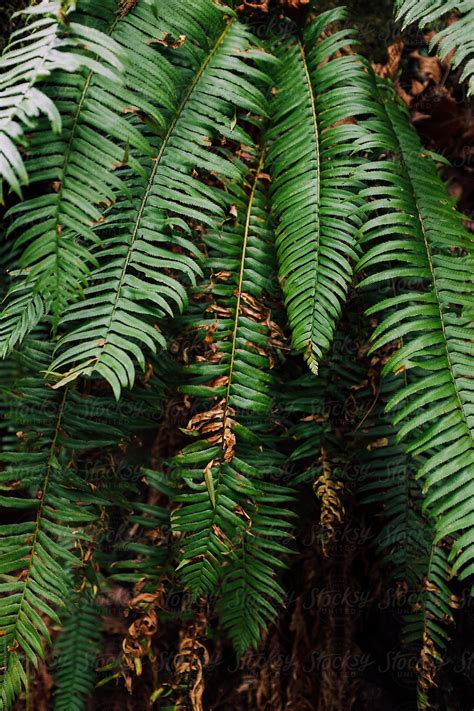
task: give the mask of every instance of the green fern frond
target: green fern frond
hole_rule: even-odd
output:
[[[110,52],[110,47],[99,33],[93,32],[70,20],[70,15],[76,3],[59,1],[36,4],[20,12],[28,19],[33,18],[25,27],[14,32],[9,44],[0,60],[0,92],[2,99],[0,115],[0,202],[3,202],[3,184],[5,180],[10,188],[21,197],[21,186],[28,183],[28,175],[18,146],[27,147],[24,131],[33,127],[37,118],[42,114],[46,115],[53,133],[60,134],[62,123],[60,112],[47,93],[37,88],[37,84],[59,70],[76,73],[81,67],[87,66],[109,75],[110,69],[101,66],[88,53],[98,51],[102,53]],[[120,70],[123,66],[115,60],[115,69]]]
[[[474,47],[473,43],[474,23],[474,8],[471,0],[396,0],[397,19],[401,20],[405,27],[411,23],[416,23],[422,28],[451,13],[455,13],[460,16],[452,23],[434,35],[430,43],[430,50],[436,47],[441,58],[449,60],[454,70],[465,63],[460,81],[468,80],[468,94],[474,93]]]
[[[48,306],[41,294],[37,293],[26,284],[24,279],[20,278],[19,282],[11,286],[8,293],[6,305],[0,315],[0,358],[4,358],[32,332],[45,317],[49,310]]]
[[[136,531],[138,527],[142,534],[138,537],[134,536],[120,541],[116,547],[120,549],[120,559],[113,563],[109,579],[139,585],[140,591],[156,590],[156,586],[163,576],[169,565],[170,554],[169,537],[171,529],[169,508],[162,503],[163,496],[166,502],[171,501],[176,493],[176,488],[173,482],[159,472],[144,468],[143,479],[160,498],[157,502],[152,503],[140,501],[133,501],[133,511],[127,520],[131,527]]]
[[[417,689],[418,709],[430,709],[429,692],[434,684],[434,676],[442,661],[449,638],[446,625],[453,622],[452,609],[452,594],[446,582],[449,578],[451,573],[448,558],[448,551],[441,545],[433,544],[430,549],[420,591],[414,604],[414,611],[405,619],[404,636],[407,642],[415,642],[421,646],[420,656],[417,666],[418,682]]]
[[[122,388],[133,384],[135,376],[134,360],[144,369],[144,349],[154,351],[167,345],[156,324],[165,317],[182,311],[188,299],[182,281],[193,284],[200,271],[197,261],[202,255],[189,238],[190,228],[183,218],[205,226],[225,218],[226,194],[191,175],[193,170],[226,178],[240,179],[242,167],[224,156],[209,150],[209,144],[223,137],[249,142],[251,138],[233,122],[236,106],[255,113],[265,113],[264,96],[247,79],[256,75],[262,81],[268,81],[265,75],[242,60],[250,49],[251,37],[246,29],[232,17],[224,24],[211,49],[201,52],[201,62],[187,88],[162,140],[157,146],[155,160],[146,164],[146,178],[137,178],[129,184],[133,200],[120,202],[107,219],[107,229],[111,231],[101,255],[101,266],[93,275],[82,302],[72,305],[63,318],[62,325],[70,329],[60,341],[53,370],[67,366],[71,369],[59,384],[67,383],[71,378],[95,373],[109,381],[118,399]],[[195,4],[197,9],[218,12],[213,4],[203,0]]]
[[[383,411],[385,404],[398,389],[397,376],[389,375],[380,383],[379,403],[374,409],[357,439],[362,451],[362,463],[364,475],[359,487],[362,502],[369,507],[383,501],[383,514],[384,524],[374,542],[381,560],[386,559],[391,571],[391,580],[407,585],[410,591],[418,589],[425,574],[424,565],[432,545],[433,527],[422,513],[422,490],[416,476],[419,467],[416,462],[405,450],[404,446],[398,441],[389,415]],[[420,562],[422,569],[420,574]]]
[[[93,690],[96,676],[97,656],[101,649],[102,633],[102,619],[105,611],[86,589],[69,596],[67,613],[63,621],[62,630],[55,643],[53,650],[54,660],[52,666],[55,684],[54,701],[54,711],[85,711],[87,701]]]
[[[381,562],[389,569],[390,579],[396,587],[393,592],[395,601],[398,593],[410,601],[412,609],[405,615],[403,630],[404,642],[416,644],[420,651],[418,666],[420,708],[425,708],[427,695],[446,649],[448,634],[446,627],[452,621],[452,594],[448,584],[451,574],[446,545],[434,543],[436,519],[423,512],[423,498],[420,484],[416,477],[420,465],[397,440],[398,426],[393,427],[390,415],[383,411],[384,405],[398,390],[397,376],[389,375],[380,384],[379,403],[374,409],[358,439],[358,445],[363,447],[362,462],[365,474],[359,489],[363,504],[373,506],[383,502],[382,518],[384,522],[374,542]]]
[[[100,422],[102,411],[94,418],[88,402],[66,388],[60,395],[45,386],[39,371],[43,370],[50,356],[50,346],[32,342],[25,350],[25,363],[33,372],[19,381],[10,395],[11,407],[6,419],[20,440],[20,447],[8,448],[0,455],[6,466],[0,475],[2,493],[0,505],[3,509],[21,512],[21,522],[0,525],[0,614],[2,631],[0,691],[0,708],[9,708],[25,680],[24,665],[26,660],[36,667],[49,641],[49,633],[42,616],[47,616],[54,622],[59,622],[58,614],[69,598],[72,571],[81,566],[80,545],[88,540],[87,527],[99,517],[101,507],[108,502],[92,491],[87,484],[70,466],[72,454],[76,448],[82,450],[116,441],[116,433],[105,423]]]
[[[242,189],[231,191],[235,218],[230,218],[221,229],[204,236],[209,255],[206,266],[211,270],[209,295],[203,307],[205,317],[196,323],[210,350],[187,368],[193,379],[180,390],[196,398],[198,412],[191,419],[187,429],[197,439],[172,461],[172,476],[185,483],[184,491],[174,496],[177,507],[172,515],[173,529],[185,535],[180,542],[179,573],[186,587],[196,598],[205,593],[212,593],[221,579],[226,602],[220,609],[221,620],[239,653],[256,644],[283,597],[283,591],[274,578],[282,564],[278,556],[288,552],[288,541],[291,536],[290,512],[285,508],[291,500],[291,491],[281,483],[283,459],[275,449],[271,431],[270,415],[273,399],[270,347],[277,347],[281,336],[264,300],[272,282],[267,279],[269,266],[272,262],[271,235],[262,180],[263,155],[250,182]]]
[[[276,243],[282,283],[295,350],[304,354],[310,368],[316,374],[323,353],[329,346],[352,276],[352,263],[356,256],[356,237],[360,222],[357,216],[359,182],[353,173],[359,163],[358,152],[364,145],[365,134],[357,119],[373,113],[366,67],[362,58],[355,54],[342,55],[340,49],[354,45],[354,31],[342,30],[321,39],[322,35],[331,23],[345,18],[345,10],[338,9],[322,13],[305,31],[302,41],[291,40],[280,47],[276,52],[281,61],[275,76],[277,91],[273,104],[273,125],[268,134],[271,144],[267,161],[272,169],[272,188],[273,210],[278,219]]]
[[[93,228],[102,222],[104,209],[115,202],[119,193],[131,196],[125,182],[117,173],[122,165],[127,163],[136,171],[144,173],[142,166],[130,151],[134,148],[141,154],[151,156],[153,150],[141,127],[128,119],[138,114],[157,130],[162,130],[165,122],[162,111],[172,111],[176,100],[177,74],[168,62],[150,42],[165,33],[166,26],[156,19],[151,7],[143,2],[121,21],[115,16],[117,0],[105,0],[100,4],[87,0],[81,4],[80,23],[74,23],[90,41],[100,60],[76,73],[55,72],[48,83],[47,91],[61,118],[62,132],[56,137],[47,122],[39,123],[30,140],[28,167],[30,181],[41,193],[12,208],[8,213],[12,220],[7,234],[18,235],[17,246],[23,250],[19,261],[21,286],[14,284],[7,300],[7,307],[0,317],[3,336],[2,349],[6,351],[17,344],[24,331],[34,326],[40,310],[52,311],[55,325],[69,302],[77,299],[91,267],[97,261],[90,249],[101,241]],[[32,293],[19,301],[17,291]],[[138,49],[132,55],[130,45]]]
[[[385,365],[384,373],[411,371],[409,385],[401,383],[386,407],[394,413],[393,423],[400,426],[399,438],[407,442],[407,451],[418,458],[421,454],[426,458],[417,475],[423,479],[427,507],[436,519],[437,540],[464,531],[456,542],[452,551],[453,571],[464,577],[474,570],[472,535],[474,516],[474,473],[473,420],[474,392],[470,380],[472,373],[472,309],[474,305],[474,289],[472,278],[474,252],[472,238],[464,229],[462,216],[458,213],[439,176],[432,160],[424,151],[417,135],[406,119],[406,112],[387,84],[378,83],[386,119],[372,125],[379,136],[380,147],[386,156],[382,162],[373,162],[362,170],[370,186],[360,193],[370,200],[366,207],[368,218],[362,229],[362,241],[367,251],[359,263],[359,269],[369,268],[373,272],[361,284],[370,285],[393,279],[398,283],[396,294],[371,307],[368,313],[375,314],[388,308],[393,311],[375,328],[373,349],[392,343],[403,342]]]
[[[285,598],[285,592],[278,580],[278,574],[286,568],[286,560],[290,551],[289,544],[292,538],[292,526],[289,522],[290,514],[285,508],[292,502],[291,492],[277,481],[271,483],[260,480],[254,484],[258,493],[252,497],[252,506],[248,506],[246,512],[250,520],[248,526],[241,533],[232,547],[232,552],[226,561],[220,594],[218,608],[219,619],[233,644],[236,653],[240,656],[251,648],[257,648],[263,631],[275,620],[277,613]],[[256,468],[261,466],[268,470],[270,458],[257,456],[252,463]]]

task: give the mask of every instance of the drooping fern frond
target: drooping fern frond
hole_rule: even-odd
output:
[[[82,27],[84,36],[90,36],[99,59],[76,73],[55,72],[48,82],[47,91],[61,118],[62,132],[56,137],[47,121],[40,122],[30,139],[28,166],[30,182],[40,193],[13,207],[9,213],[11,219],[8,234],[17,237],[17,245],[22,251],[15,277],[4,312],[0,316],[3,353],[10,351],[46,312],[52,312],[55,325],[67,304],[79,297],[90,267],[98,262],[91,252],[92,246],[100,242],[100,237],[94,230],[95,225],[102,223],[104,209],[114,203],[119,195],[130,194],[125,182],[117,173],[123,164],[129,164],[133,170],[143,173],[143,168],[130,151],[134,148],[142,155],[151,156],[153,149],[141,129],[129,118],[139,115],[158,131],[164,127],[163,110],[172,110],[176,99],[177,74],[151,41],[165,34],[168,27],[158,20],[148,4],[142,3],[122,20],[116,18],[117,0],[106,0],[100,4],[86,0],[80,6],[81,12],[73,26]],[[132,57],[130,45],[137,49]]]
[[[379,402],[364,425],[357,439],[358,445],[357,452],[362,448],[363,476],[359,485],[362,503],[367,506],[373,506],[382,501],[383,505],[382,515],[384,522],[374,542],[381,561],[386,560],[390,569],[391,579],[396,583],[407,587],[408,591],[414,591],[419,587],[424,573],[424,562],[432,545],[433,529],[429,522],[422,513],[422,494],[420,482],[415,478],[418,470],[416,461],[406,452],[403,444],[398,441],[389,415],[383,411],[386,403],[397,389],[396,377],[390,376],[380,383]],[[423,571],[420,577],[420,561]]]
[[[54,657],[53,668],[55,685],[54,700],[54,711],[84,711],[88,698],[93,690],[96,676],[97,656],[101,649],[103,608],[91,595],[88,590],[84,589],[74,594],[68,601],[68,609],[62,625],[62,629],[55,643],[53,650]]]
[[[52,134],[58,134],[63,127],[60,112],[47,93],[37,88],[37,84],[59,70],[76,73],[82,66],[110,75],[110,69],[102,65],[93,58],[94,53],[108,56],[108,62],[112,59],[116,70],[122,69],[122,64],[114,58],[113,47],[101,34],[70,20],[70,15],[75,6],[74,0],[49,2],[45,1],[21,11],[27,19],[32,18],[23,28],[14,32],[9,44],[0,60],[0,202],[3,202],[3,186],[5,181],[14,192],[21,197],[21,186],[28,183],[28,175],[19,148],[27,146],[25,131],[33,127],[37,118],[42,114],[46,115]]]
[[[420,589],[413,606],[413,611],[406,617],[404,628],[404,637],[407,642],[416,642],[420,647],[420,654],[416,669],[418,678],[417,691],[418,709],[430,709],[429,693],[435,684],[435,675],[443,659],[449,638],[446,626],[453,622],[452,608],[453,597],[447,582],[451,573],[448,558],[448,550],[442,545],[434,543],[430,546],[420,585]]]
[[[120,559],[113,563],[109,579],[137,585],[140,591],[148,592],[155,589],[165,573],[171,573],[170,558],[169,534],[171,530],[170,511],[168,507],[163,505],[163,497],[167,502],[173,499],[177,489],[172,482],[160,472],[147,469],[143,470],[143,481],[149,485],[153,494],[152,501],[133,501],[133,510],[127,519],[127,523],[134,532],[139,529],[141,533],[139,537],[135,534],[118,542],[116,549],[120,548]]]
[[[281,63],[275,77],[277,92],[273,104],[273,125],[268,135],[271,142],[268,159],[273,174],[272,187],[273,210],[278,219],[276,243],[282,284],[296,351],[304,354],[311,370],[316,373],[323,353],[329,347],[351,278],[359,221],[357,213],[359,183],[353,174],[359,161],[357,153],[364,143],[364,131],[356,119],[374,112],[364,60],[354,53],[343,54],[341,50],[354,44],[354,33],[350,30],[341,30],[324,38],[323,34],[331,23],[345,18],[345,10],[335,9],[321,14],[305,31],[302,41],[291,39],[276,50]]]
[[[265,102],[260,90],[247,80],[252,77],[268,82],[265,74],[243,60],[251,48],[251,37],[245,27],[232,17],[222,23],[211,47],[200,52],[200,60],[162,139],[157,145],[155,158],[145,164],[146,175],[129,182],[133,199],[121,201],[106,220],[110,237],[104,239],[105,247],[101,254],[101,266],[93,275],[82,302],[72,305],[63,318],[62,326],[69,329],[59,343],[58,354],[52,369],[69,368],[60,384],[78,376],[96,374],[108,380],[118,398],[122,388],[134,384],[134,361],[144,368],[144,349],[154,351],[167,345],[156,324],[165,317],[182,311],[188,299],[182,281],[193,284],[199,271],[200,252],[189,238],[189,227],[182,217],[206,227],[224,219],[227,200],[224,192],[195,178],[192,171],[240,180],[241,170],[236,163],[209,149],[209,144],[223,137],[249,142],[246,133],[233,124],[236,107],[259,114],[265,114]],[[209,26],[219,10],[208,0],[192,4],[198,17],[203,20],[210,14]]]
[[[385,586],[390,590],[387,603],[394,606],[409,601],[411,610],[405,611],[402,632],[405,643],[415,645],[419,655],[417,665],[419,708],[428,708],[428,692],[435,682],[434,678],[445,653],[448,640],[448,625],[453,622],[452,610],[453,596],[448,584],[451,574],[446,543],[435,543],[435,520],[423,510],[423,498],[420,483],[416,477],[420,465],[405,449],[402,443],[396,440],[399,427],[393,427],[390,414],[384,412],[384,405],[398,389],[397,376],[389,375],[381,382],[377,405],[371,413],[357,439],[357,451],[361,457],[365,473],[359,486],[362,503],[375,508],[383,502],[381,516],[383,523],[374,541],[380,562],[388,571],[389,581],[393,584]],[[400,377],[411,375],[409,370]]]
[[[372,315],[391,309],[374,331],[374,349],[390,343],[402,343],[386,363],[383,373],[399,373],[398,388],[387,405],[399,430],[399,439],[406,443],[407,451],[422,463],[417,476],[422,478],[427,507],[436,520],[436,541],[453,534],[460,535],[452,550],[453,571],[464,578],[474,570],[474,545],[472,541],[474,518],[474,474],[473,419],[474,391],[472,387],[472,317],[474,302],[473,278],[474,252],[472,237],[464,230],[462,216],[458,213],[437,172],[432,159],[423,149],[416,133],[406,119],[406,112],[387,84],[378,83],[386,118],[372,124],[384,156],[383,162],[374,161],[362,170],[370,186],[361,193],[368,199],[368,218],[362,228],[362,240],[366,253],[359,263],[359,269],[368,269],[372,272],[361,284],[370,285],[394,279],[397,285],[396,295],[385,299],[368,310]],[[410,370],[408,384],[403,382],[402,373]]]
[[[190,420],[187,431],[197,439],[172,461],[172,474],[186,486],[173,498],[178,506],[172,514],[172,528],[185,535],[180,542],[179,573],[187,589],[196,597],[213,592],[222,579],[223,604],[219,608],[220,618],[239,654],[256,644],[283,597],[283,590],[274,577],[282,565],[281,556],[287,553],[291,527],[286,507],[291,498],[290,489],[281,483],[283,459],[274,446],[270,416],[272,405],[271,349],[281,344],[281,336],[265,301],[267,292],[273,289],[267,276],[272,257],[261,157],[248,184],[232,191],[235,217],[228,220],[220,230],[211,232],[204,237],[209,253],[207,267],[211,270],[209,291],[196,324],[204,339],[205,351],[187,369],[192,375],[191,382],[182,386],[182,391],[195,397],[197,413]]]
[[[474,93],[474,44],[473,40],[474,26],[474,7],[471,0],[396,0],[397,18],[403,22],[404,27],[412,23],[416,23],[422,28],[452,13],[459,15],[452,23],[434,35],[430,42],[430,50],[436,47],[442,59],[448,58],[454,70],[464,64],[464,68],[459,81],[468,80],[468,94]]]
[[[6,416],[7,422],[16,434],[20,446],[7,448],[2,452],[0,460],[6,465],[0,475],[2,494],[0,498],[4,522],[0,527],[0,613],[2,632],[0,690],[0,708],[8,708],[26,681],[24,666],[26,661],[36,667],[49,641],[49,632],[43,617],[59,623],[58,615],[68,600],[71,587],[71,577],[81,565],[81,551],[88,541],[87,527],[98,519],[102,506],[108,503],[71,467],[75,451],[117,442],[116,429],[103,420],[103,410],[91,408],[88,400],[66,388],[60,394],[46,387],[40,371],[45,369],[51,354],[50,345],[33,342],[24,349],[23,363],[30,373],[18,381],[10,395],[10,410]],[[21,512],[21,521],[10,522],[11,512]]]

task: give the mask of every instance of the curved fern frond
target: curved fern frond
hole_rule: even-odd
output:
[[[272,184],[273,210],[278,219],[276,243],[282,284],[296,351],[303,353],[311,370],[316,373],[323,353],[329,346],[352,275],[352,263],[356,256],[356,236],[359,225],[356,209],[360,203],[357,194],[360,184],[353,174],[359,162],[357,153],[364,145],[364,130],[358,123],[358,118],[373,113],[366,67],[361,57],[355,54],[342,54],[341,50],[354,44],[354,31],[345,29],[323,38],[323,33],[331,23],[345,18],[345,10],[338,9],[323,13],[305,30],[303,41],[290,40],[275,52],[281,61],[275,76],[277,91],[273,104],[273,126],[267,135],[271,143],[268,158],[273,173]]]
[[[93,691],[96,674],[97,656],[101,648],[102,630],[102,617],[105,612],[85,588],[73,596],[68,602],[68,610],[62,625],[62,630],[57,639],[53,648],[54,660],[53,664],[54,678],[56,688],[54,694],[54,711],[84,711],[88,698]]]
[[[369,199],[366,209],[368,218],[362,229],[362,243],[367,250],[358,267],[374,271],[361,284],[369,285],[393,279],[397,282],[396,294],[371,307],[368,313],[375,314],[389,308],[393,311],[375,328],[373,349],[404,340],[385,365],[384,373],[410,371],[409,384],[401,384],[387,405],[395,424],[403,423],[399,430],[399,439],[407,441],[407,451],[415,456],[423,455],[425,460],[417,475],[423,479],[426,505],[436,518],[437,542],[446,536],[463,532],[454,545],[451,557],[454,572],[464,577],[474,571],[474,546],[472,540],[474,521],[474,390],[472,386],[472,318],[474,303],[474,286],[472,280],[474,253],[472,237],[463,228],[463,217],[458,213],[439,176],[431,158],[423,149],[415,131],[407,120],[406,112],[388,85],[378,83],[386,118],[372,126],[378,135],[380,147],[386,156],[382,162],[372,162],[363,169],[365,179],[371,185],[360,194]]]
[[[442,656],[446,649],[449,636],[445,626],[453,622],[452,609],[453,596],[446,582],[450,577],[450,566],[448,560],[448,552],[443,545],[431,544],[420,584],[421,589],[414,602],[413,611],[406,618],[404,628],[404,636],[407,642],[415,642],[421,646],[419,660],[416,667],[418,679],[417,692],[419,710],[433,708],[429,702],[429,692],[435,683],[434,678],[442,660]]]
[[[49,308],[42,295],[35,292],[25,281],[21,276],[18,281],[11,286],[6,297],[7,303],[0,315],[0,358],[4,358],[18,345],[22,342],[27,335],[33,331],[48,313]]]
[[[415,644],[419,651],[417,667],[419,708],[428,708],[428,694],[445,652],[448,639],[447,625],[453,622],[452,611],[453,597],[448,583],[451,573],[446,545],[434,543],[435,533],[435,520],[422,511],[423,498],[420,483],[415,478],[420,465],[396,438],[401,425],[393,427],[390,415],[383,411],[384,405],[398,390],[397,376],[389,375],[381,382],[379,396],[380,404],[374,409],[365,425],[363,434],[358,438],[364,449],[363,462],[365,475],[360,490],[363,504],[373,506],[383,502],[382,518],[384,522],[375,540],[380,559],[389,569],[390,580],[395,584],[394,597],[401,591],[402,598],[410,601],[411,610],[405,614],[402,634],[406,643]],[[410,371],[406,371],[407,385]]]
[[[277,555],[286,553],[291,526],[285,504],[292,499],[290,490],[279,482],[283,460],[272,445],[270,414],[272,406],[272,382],[270,348],[277,346],[281,337],[265,303],[265,293],[272,284],[267,275],[272,260],[269,225],[261,174],[263,163],[261,158],[250,185],[232,193],[236,217],[205,237],[209,253],[207,265],[211,269],[209,296],[204,306],[207,319],[197,323],[209,351],[186,369],[192,374],[192,382],[181,387],[182,391],[196,397],[199,410],[190,420],[188,431],[197,439],[172,461],[173,476],[185,482],[185,490],[173,498],[179,506],[172,514],[172,528],[185,535],[180,542],[181,555],[178,570],[186,586],[195,597],[212,592],[222,578],[227,602],[220,610],[221,619],[239,653],[258,642],[261,632],[282,600],[283,590],[273,578],[282,564]]]
[[[2,671],[0,677],[0,708],[9,708],[25,681],[24,665],[26,660],[36,667],[49,641],[49,632],[42,616],[47,616],[54,622],[59,623],[58,612],[69,599],[72,571],[81,566],[81,543],[87,541],[87,527],[99,518],[101,506],[107,503],[96,493],[70,467],[71,452],[76,448],[85,449],[110,443],[117,438],[108,425],[99,423],[88,408],[89,403],[67,389],[59,395],[46,387],[39,370],[44,369],[50,355],[50,347],[33,342],[25,351],[25,357],[34,374],[19,381],[11,395],[11,411],[7,413],[7,421],[20,440],[20,447],[4,450],[0,460],[7,465],[0,475],[1,489],[0,506],[5,510],[21,512],[21,522],[0,525],[0,616],[3,635],[0,654]]]
[[[261,481],[255,485],[259,493],[253,497],[253,506],[246,508],[251,520],[246,529],[238,537],[229,557],[223,578],[218,607],[219,619],[233,644],[236,653],[240,656],[251,648],[257,648],[262,634],[275,619],[285,597],[285,591],[276,578],[285,568],[290,549],[289,545],[292,540],[292,527],[289,523],[289,513],[285,508],[292,500],[291,493],[280,484],[273,482],[269,485]],[[261,463],[268,471],[268,456]],[[257,459],[253,464],[261,464]]]
[[[455,13],[460,16],[453,22],[433,36],[430,43],[430,50],[436,47],[442,59],[448,58],[454,70],[465,63],[460,81],[468,80],[468,94],[474,93],[474,46],[473,42],[474,24],[474,8],[471,0],[396,0],[397,19],[401,20],[405,27],[411,23],[416,23],[422,28],[450,13]]]
[[[59,385],[83,374],[98,374],[109,382],[118,398],[122,388],[134,384],[134,360],[144,369],[144,348],[154,351],[167,345],[156,324],[166,316],[182,311],[188,299],[182,281],[193,284],[199,271],[200,252],[189,238],[190,229],[184,218],[207,227],[225,218],[226,194],[192,175],[193,171],[241,180],[241,167],[225,157],[209,150],[209,143],[222,137],[249,142],[248,135],[233,123],[236,106],[257,113],[265,113],[264,96],[246,78],[257,75],[261,81],[268,81],[265,74],[243,61],[252,39],[246,29],[232,17],[224,25],[210,50],[201,52],[201,62],[174,115],[161,142],[157,145],[155,159],[146,165],[146,178],[138,178],[130,185],[132,199],[118,204],[107,219],[107,227],[111,234],[105,238],[100,267],[93,275],[92,284],[85,291],[85,300],[70,307],[62,321],[63,326],[70,328],[58,345],[59,354],[52,367],[56,370],[65,366],[71,368]],[[201,1],[195,7],[218,12],[212,3]]]
[[[170,64],[150,42],[165,33],[166,26],[158,21],[148,3],[142,3],[121,21],[115,15],[117,0],[106,0],[100,4],[87,0],[81,4],[80,25],[86,38],[90,35],[100,60],[73,74],[55,72],[48,83],[47,91],[58,111],[63,127],[60,136],[55,136],[47,122],[40,123],[30,139],[28,167],[30,181],[41,193],[12,208],[9,213],[12,221],[7,234],[18,235],[17,244],[22,250],[19,262],[25,288],[32,291],[29,302],[42,300],[45,308],[53,313],[53,327],[68,303],[77,299],[92,264],[98,264],[90,249],[101,241],[94,229],[95,225],[103,223],[103,210],[115,202],[118,194],[129,194],[126,184],[116,171],[125,163],[142,173],[144,169],[129,150],[134,147],[142,154],[151,156],[152,148],[140,127],[127,119],[138,114],[159,131],[166,122],[161,111],[173,109],[178,78]],[[3,344],[4,350],[16,344],[25,324],[33,328],[37,311],[22,310],[15,293],[16,285],[8,298],[13,299],[12,308],[0,315],[0,320],[9,337]],[[8,318],[13,309],[19,315],[16,322]],[[130,53],[130,42],[137,51]],[[127,65],[123,71],[122,59]]]
[[[0,60],[0,94],[1,98],[0,121],[0,203],[3,203],[3,184],[5,180],[10,188],[21,197],[21,186],[28,183],[28,175],[18,146],[27,147],[24,131],[33,127],[36,119],[42,114],[46,115],[53,134],[60,133],[62,126],[61,116],[56,105],[46,93],[37,88],[37,84],[58,70],[75,72],[85,65],[110,75],[110,70],[96,62],[88,53],[98,51],[102,54],[110,52],[110,46],[100,34],[71,21],[69,16],[74,7],[74,2],[44,1],[20,12],[28,18],[34,18],[26,26],[14,32],[9,44]],[[123,69],[118,60],[114,63],[116,69]]]

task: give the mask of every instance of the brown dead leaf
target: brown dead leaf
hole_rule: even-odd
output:
[[[157,39],[148,41],[148,44],[159,44],[168,48],[175,49],[180,48],[184,43],[186,39],[186,35],[182,34],[175,39],[170,33],[165,33],[162,38]]]
[[[375,73],[381,77],[395,79],[398,72],[404,47],[404,42],[401,40],[400,40],[388,46],[387,51],[387,60],[385,64],[374,64],[373,67]]]

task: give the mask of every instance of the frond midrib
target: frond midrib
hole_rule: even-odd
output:
[[[241,258],[238,283],[237,288],[237,299],[235,309],[234,324],[232,334],[232,342],[231,355],[229,367],[229,378],[225,398],[223,423],[224,433],[229,412],[231,393],[234,371],[236,352],[238,328],[239,327],[243,280],[244,280],[246,255],[252,214],[256,192],[264,163],[266,150],[263,149],[260,156],[250,194],[248,200],[244,229]],[[222,450],[222,457],[225,445],[223,441]]]
[[[308,345],[310,352],[312,352],[312,341],[314,329],[316,323],[317,303],[317,295],[319,276],[320,225],[319,214],[321,199],[321,181],[320,158],[320,146],[319,131],[317,119],[316,103],[316,99],[307,62],[305,49],[302,41],[298,38],[298,44],[302,60],[305,78],[310,102],[312,119],[312,128],[314,133],[315,147],[315,159],[316,163],[315,172],[315,201],[314,205],[317,227],[314,233],[315,247],[312,251],[313,261],[314,267],[312,297],[312,306],[311,315],[309,323],[310,333],[310,339]]]
[[[264,164],[266,150],[262,148],[248,200],[244,228],[244,232],[241,253],[241,258],[237,291],[237,299],[235,307],[234,323],[232,333],[232,344],[228,375],[228,382],[226,392],[224,399],[222,425],[222,441],[219,455],[218,466],[217,480],[214,486],[215,496],[215,504],[212,508],[212,516],[208,528],[208,545],[212,540],[212,531],[215,524],[218,510],[219,492],[222,475],[222,469],[224,465],[225,447],[226,447],[225,436],[230,407],[231,390],[234,372],[237,339],[240,317],[240,310],[243,279],[244,281],[246,254],[250,229],[250,224],[256,192],[260,178],[260,174]],[[200,590],[204,573],[202,569],[199,575],[198,582],[198,586]]]

